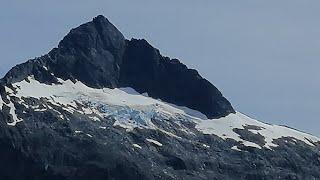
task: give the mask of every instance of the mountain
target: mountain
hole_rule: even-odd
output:
[[[100,15],[91,21],[71,30],[56,47],[44,56],[30,60],[11,69],[0,81],[0,152],[2,159],[0,163],[0,179],[13,180],[42,180],[47,179],[76,180],[125,179],[238,179],[266,180],[273,179],[320,179],[320,138],[287,127],[263,123],[234,110],[231,104],[214,85],[199,75],[197,71],[189,68],[178,60],[165,57],[145,40],[132,39],[128,40],[104,17]]]

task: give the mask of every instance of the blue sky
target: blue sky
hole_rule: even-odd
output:
[[[0,51],[1,55],[0,64],[0,76],[4,75],[11,67],[28,59],[45,54],[56,45],[70,29],[90,20],[98,14],[103,14],[121,30],[127,38],[145,38],[165,55],[180,59],[190,67],[195,68],[205,77],[218,87],[231,102],[236,109],[258,119],[275,124],[284,124],[320,136],[319,104],[320,100],[320,60],[320,26],[319,22],[320,12],[320,0],[267,0],[230,0],[226,1],[208,0],[160,0],[94,0],[88,1],[70,0],[66,1],[30,0],[26,1],[10,0],[0,0]]]

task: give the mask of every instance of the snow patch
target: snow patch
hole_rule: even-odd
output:
[[[4,103],[0,94],[0,109],[1,111]]]
[[[231,147],[232,150],[241,151],[243,150],[241,150],[236,146],[232,146],[234,147]]]
[[[208,148],[210,148],[210,146],[205,144],[203,144],[203,147]]]
[[[144,93],[143,93],[140,95],[147,97],[149,97],[148,93],[146,92]]]
[[[9,104],[4,103],[1,96],[0,97],[0,103],[1,111],[4,104],[10,108],[10,111],[9,112],[12,117],[12,121],[14,122],[7,122],[7,125],[11,126],[15,126],[18,123],[24,121],[18,117],[16,113],[16,109],[14,104],[11,101],[10,96],[9,99]],[[5,92],[11,94],[9,93],[13,94],[15,92],[13,91],[9,88],[5,86]]]
[[[14,92],[10,87],[9,89],[6,85],[5,87],[5,91],[10,94],[14,94]]]
[[[91,138],[94,137],[90,134],[85,134],[89,137]]]
[[[13,122],[8,123],[10,122],[6,123],[11,126],[14,126],[18,123],[24,121],[21,119],[19,119],[16,113],[16,109],[13,103],[10,101],[10,103],[6,105],[10,108],[10,112],[9,113],[11,114]]]
[[[142,149],[142,147],[140,145],[136,144],[132,144],[133,147],[137,148]]]
[[[272,125],[261,122],[251,118],[239,112],[235,113],[227,116],[219,119],[203,120],[199,121],[196,127],[200,131],[206,134],[214,134],[224,139],[229,139],[227,138],[233,139],[240,142],[246,146],[249,146],[258,148],[262,148],[261,146],[255,143],[241,139],[239,134],[234,131],[235,128],[239,129],[243,129],[250,126],[257,127],[255,128],[248,128],[248,132],[249,131],[253,133],[262,135],[265,139],[266,144],[262,147],[272,149],[270,148],[279,146],[273,142],[274,139],[278,139],[284,137],[290,137],[295,138],[302,141],[311,146],[315,146],[312,142],[316,142],[320,141],[320,139],[314,136],[289,128],[277,125]]]
[[[100,121],[100,119],[98,117],[94,116],[91,117],[91,116],[88,117],[94,121]]]
[[[149,142],[161,147],[162,146],[164,146],[159,142],[155,140],[146,138],[148,139],[145,139]]]

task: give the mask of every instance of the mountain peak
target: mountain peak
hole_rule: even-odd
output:
[[[262,179],[266,180],[283,179],[320,179],[320,139],[309,134],[282,126],[267,124],[235,111],[229,102],[214,85],[204,78],[194,69],[190,69],[179,60],[161,56],[160,51],[143,39],[126,40],[118,30],[103,16],[98,16],[94,20],[71,30],[58,46],[42,57],[33,59],[12,68],[0,82],[0,153],[2,158],[0,172],[1,178],[6,180],[53,179],[65,180],[110,179],[118,180],[129,179],[138,180],[169,179]]]
[[[101,15],[97,15],[97,16],[93,18],[93,21],[97,20],[100,21],[100,20],[104,21],[106,21],[104,20],[109,21],[105,16],[100,14]]]
[[[58,48],[69,50],[81,51],[84,53],[89,54],[93,51],[98,51],[105,50],[110,51],[114,56],[120,50],[124,48],[125,44],[125,39],[123,35],[108,19],[101,15],[99,15],[89,22],[81,25],[78,27],[71,30],[63,39],[59,44]]]
[[[108,88],[131,87],[140,93],[147,93],[152,97],[181,106],[185,106],[199,111],[211,118],[224,116],[235,112],[229,101],[223,97],[219,90],[208,81],[200,76],[196,70],[190,69],[178,60],[168,58],[161,55],[159,50],[155,48],[144,39],[139,39],[126,40],[122,34],[108,19],[100,14],[91,21],[71,30],[63,39],[57,47],[44,56],[24,63],[15,67],[5,76],[3,81],[8,84],[21,81],[29,76],[33,75],[39,82],[48,83],[58,83],[57,78],[65,80],[80,81],[89,87],[98,88]]]

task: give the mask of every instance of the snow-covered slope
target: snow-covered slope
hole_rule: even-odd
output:
[[[285,137],[290,137],[302,141],[311,146],[315,146],[313,143],[320,141],[320,139],[316,137],[309,134],[298,131],[287,127],[276,125],[271,125],[251,118],[239,112],[235,114],[231,114],[226,117],[221,118],[216,120],[207,121],[205,120],[201,120],[197,127],[201,132],[208,134],[214,134],[224,139],[230,138],[238,141],[242,141],[244,145],[254,147],[261,148],[261,146],[255,143],[241,139],[241,137],[234,129],[247,129],[248,131],[258,135],[261,135],[264,139],[265,143],[262,147],[270,148],[279,146],[273,142],[276,138],[277,139]]]
[[[13,85],[13,89],[6,87],[6,91],[10,97],[14,97],[19,99],[21,104],[37,111],[44,111],[48,109],[54,109],[49,104],[60,106],[65,110],[72,113],[76,112],[87,115],[94,121],[98,121],[102,118],[111,116],[115,119],[114,126],[119,126],[125,128],[130,131],[135,128],[158,129],[162,127],[157,127],[151,120],[156,117],[174,120],[182,119],[196,124],[196,128],[205,134],[213,134],[224,139],[232,139],[246,146],[271,149],[278,146],[273,140],[285,137],[294,138],[312,146],[320,140],[319,138],[296,130],[281,126],[268,124],[258,121],[238,112],[219,119],[207,119],[206,116],[199,112],[185,107],[181,107],[148,97],[147,94],[140,94],[131,88],[121,88],[111,89],[107,88],[99,89],[90,88],[79,81],[73,82],[69,80],[65,81],[59,78],[59,84],[53,84],[49,85],[39,82],[31,76],[26,79]],[[0,110],[4,104],[10,108],[10,113],[13,118],[13,122],[8,123],[8,125],[15,125],[23,120],[15,113],[15,106],[11,101],[7,104],[0,99]],[[24,98],[30,97],[44,100],[50,102],[41,107],[31,107],[24,103]],[[258,143],[242,137],[240,130],[252,133],[260,136],[262,142]],[[69,120],[61,114],[61,120]],[[188,132],[188,128],[182,127],[184,131]]]

